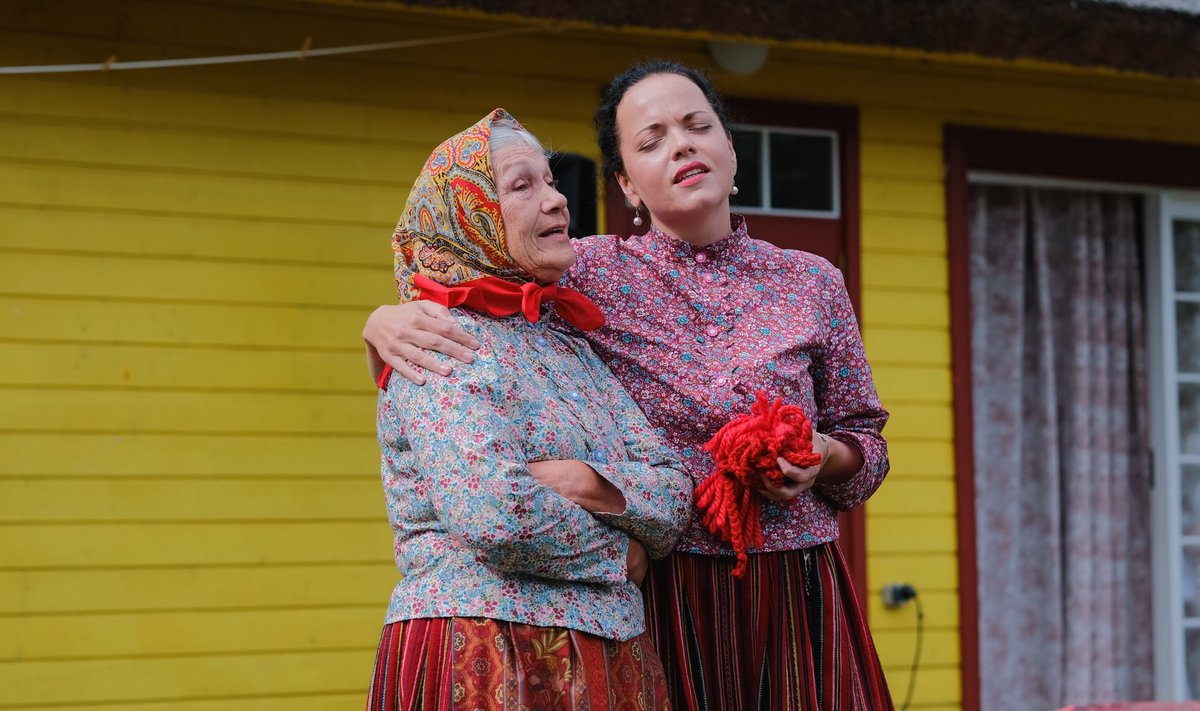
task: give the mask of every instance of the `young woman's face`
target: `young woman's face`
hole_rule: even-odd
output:
[[[617,180],[626,196],[635,207],[644,205],[661,225],[684,222],[714,209],[725,209],[736,171],[736,159],[731,140],[700,88],[685,76],[667,73],[649,76],[628,89],[617,107],[616,116],[619,149],[624,167]]]
[[[493,153],[493,171],[498,193],[508,250],[514,262],[541,283],[554,283],[574,263],[576,256],[567,232],[569,217],[566,198],[560,193],[546,158],[539,150],[521,142],[514,142]]]

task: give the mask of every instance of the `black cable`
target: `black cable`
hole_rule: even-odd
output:
[[[909,707],[915,687],[915,683],[920,657],[922,647],[924,614],[920,599],[914,590],[911,597],[916,607],[917,621],[917,634],[913,662],[908,685],[908,689],[903,703],[901,707],[901,711],[906,711]]]

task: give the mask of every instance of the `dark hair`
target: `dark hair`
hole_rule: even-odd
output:
[[[617,107],[630,87],[651,76],[662,74],[674,74],[687,78],[699,88],[707,99],[723,128],[728,132],[729,118],[723,101],[706,73],[671,60],[650,60],[633,65],[614,78],[604,91],[600,104],[594,116],[594,122],[605,175],[611,175],[623,171],[624,167],[619,150],[619,140],[616,124]]]

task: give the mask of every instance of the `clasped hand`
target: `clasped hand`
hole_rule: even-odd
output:
[[[814,436],[813,441],[813,450],[822,456],[820,463],[809,467],[797,467],[782,457],[776,459],[785,478],[785,483],[775,484],[767,476],[759,474],[762,484],[760,492],[767,498],[773,501],[787,501],[795,498],[815,484],[830,457],[830,443],[835,441],[822,436]]]

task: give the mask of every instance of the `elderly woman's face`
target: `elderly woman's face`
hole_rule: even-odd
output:
[[[509,252],[514,262],[543,284],[556,282],[575,261],[575,253],[567,232],[569,217],[566,198],[557,190],[547,159],[540,151],[520,141],[506,145],[492,154],[493,168]]]

